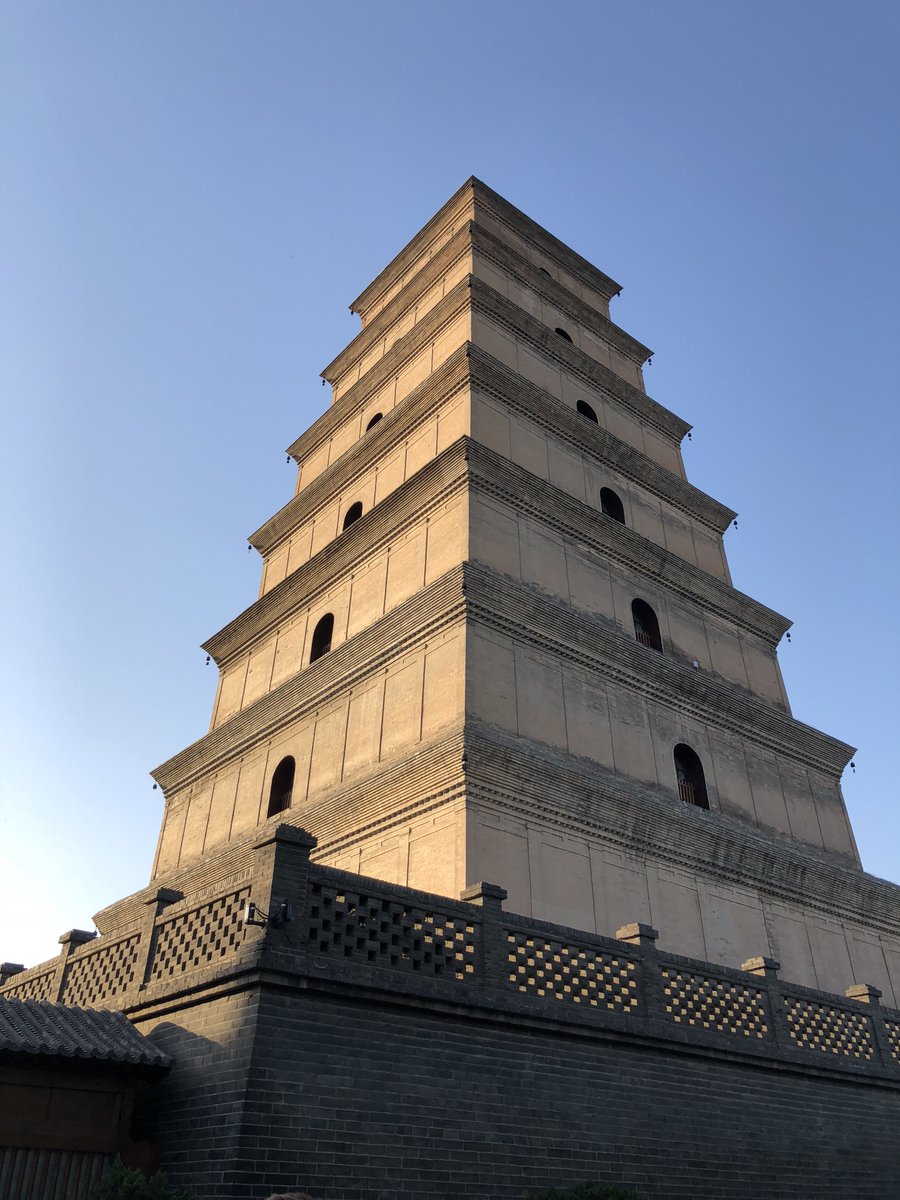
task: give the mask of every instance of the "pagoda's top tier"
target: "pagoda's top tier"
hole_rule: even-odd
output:
[[[474,221],[485,228],[502,231],[503,240],[514,239],[524,254],[575,295],[608,317],[608,301],[622,290],[617,283],[475,177],[471,176],[350,305],[351,311],[360,315],[364,328],[465,223]]]

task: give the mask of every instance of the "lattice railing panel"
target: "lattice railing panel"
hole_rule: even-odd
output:
[[[629,958],[605,952],[599,949],[569,944],[514,930],[507,930],[509,981],[521,993],[625,1013],[635,1012],[638,1005],[636,964]]]
[[[900,1023],[891,1021],[886,1021],[885,1026],[891,1053],[894,1059],[900,1062]]]
[[[675,1022],[718,1032],[759,1039],[765,1038],[769,1031],[763,993],[755,988],[736,982],[663,966],[661,970],[665,1010]]]
[[[245,927],[241,917],[250,895],[250,888],[243,888],[216,899],[208,903],[159,923],[156,930],[156,943],[148,982],[155,982],[218,963],[236,952],[243,938]]]
[[[47,1001],[57,999],[53,993],[56,974],[56,963],[50,969],[10,983],[2,994],[6,998],[13,998],[21,1000],[30,1000]]]
[[[354,961],[412,971],[425,975],[461,980],[473,976],[476,968],[477,927],[464,917],[387,899],[364,891],[354,892],[323,883],[314,883],[311,889],[308,940],[313,952],[335,955]]]
[[[82,952],[70,960],[65,982],[64,1003],[77,1007],[93,1006],[114,998],[128,990],[135,981],[140,935],[135,933],[129,937],[108,945]]]
[[[803,997],[785,996],[785,1014],[791,1038],[798,1047],[841,1056],[869,1060],[874,1057],[874,1047],[871,1034],[869,1020],[864,1014],[816,1003]]]

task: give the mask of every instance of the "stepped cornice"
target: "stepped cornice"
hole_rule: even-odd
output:
[[[387,413],[382,420],[355,443],[248,538],[251,545],[263,555],[268,554],[295,531],[301,523],[331,500],[336,492],[349,486],[371,468],[373,462],[384,457],[408,436],[412,430],[438,408],[469,385],[468,343],[457,349],[398,405]]]
[[[489,231],[480,227],[476,221],[472,225],[472,243],[475,250],[545,299],[550,301],[577,322],[597,332],[628,359],[640,366],[652,355],[653,351],[612,321],[601,314]]]
[[[574,277],[609,301],[621,291],[621,286],[473,175],[462,186],[350,305],[350,310],[365,318],[365,313],[435,242],[449,224],[467,209],[472,210],[476,218],[480,209],[489,213],[498,221],[560,265]]]
[[[662,865],[676,865],[701,878],[712,876],[788,903],[813,907],[833,919],[844,920],[849,915],[867,927],[900,933],[900,888],[867,873],[843,858],[719,812],[707,812],[612,772],[592,760],[576,758],[547,745],[516,737],[494,726],[469,719],[465,732],[467,793],[471,804],[485,803],[521,820],[530,818],[569,834],[580,832],[641,858],[646,853]]]
[[[561,365],[593,389],[614,401],[678,445],[691,426],[594,359],[563,339],[482,281],[468,274],[408,332],[404,335],[303,434],[288,447],[287,453],[299,463],[321,446],[346,419],[363,408],[382,387],[387,384],[429,343],[458,316],[469,309],[497,322]]]
[[[317,661],[303,669],[151,772],[166,795],[237,759],[264,740],[274,736],[410,652],[422,647],[448,628],[465,620],[463,567],[457,566]]]
[[[623,524],[604,517],[597,510],[474,441],[469,455],[470,471],[476,486],[566,537],[590,546],[619,565],[630,567],[663,587],[721,616],[759,637],[774,648],[791,624],[788,619]]]
[[[718,533],[724,532],[737,515],[734,511],[652,460],[642,451],[623,441],[601,426],[587,421],[571,408],[523,377],[477,346],[472,346],[470,352],[471,382],[504,402],[552,435],[564,441],[599,464],[610,466],[643,489],[650,492]]]
[[[359,571],[373,557],[464,489],[466,480],[466,440],[461,439],[429,463],[310,559],[262,596],[202,646],[219,667],[224,667],[277,627],[298,609],[314,603],[320,594],[339,580]]]
[[[473,277],[471,284],[473,310],[491,319],[594,388],[679,445],[692,426],[595,359],[565,339],[481,280]]]
[[[467,437],[455,442],[392,493],[203,644],[221,669],[269,634],[301,607],[308,606],[337,579],[353,571],[464,488],[467,483],[481,494],[494,497],[545,526],[646,577],[657,586],[703,607],[774,647],[791,623],[784,617],[625,526],[601,516],[598,511]],[[314,501],[317,508],[348,482],[343,459],[328,470],[338,472],[338,479],[317,478],[310,491],[322,482],[324,499]],[[301,501],[311,499],[305,492],[287,506],[293,510],[291,529],[310,513]]]
[[[420,422],[469,384],[497,398],[598,465],[609,466],[641,488],[718,533],[726,530],[736,513],[598,425],[589,424],[572,409],[528,381],[470,342],[458,349],[366,435],[346,451],[247,539],[263,555],[270,553],[306,520],[370,468],[373,461],[390,453]],[[333,408],[323,416],[332,416]]]
[[[644,647],[609,620],[572,607],[555,596],[477,563],[464,565],[468,618],[562,662],[577,666],[686,717],[748,739],[774,753],[818,770],[830,770],[838,778],[855,751],[852,747],[794,719],[752,693],[708,671],[694,669],[672,657]]]
[[[467,275],[406,334],[399,338],[381,359],[372,367],[318,418],[316,422],[287,448],[287,453],[299,463],[331,437],[337,427],[358,411],[364,408],[374,395],[401,372],[404,366],[410,361],[450,323],[470,308],[472,275]]]
[[[652,351],[514,250],[475,221],[469,221],[446,243],[396,295],[321,372],[321,377],[333,385],[358,361],[389,333],[433,286],[471,252],[477,252],[575,321],[597,333],[625,357],[640,367],[651,355]]]

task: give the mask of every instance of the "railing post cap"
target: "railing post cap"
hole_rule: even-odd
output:
[[[649,924],[635,922],[624,925],[617,930],[614,936],[617,940],[637,945],[653,945],[659,937],[658,931]]]
[[[184,898],[184,893],[175,889],[163,887],[157,887],[149,894],[144,902],[147,905],[169,905]]]
[[[64,945],[80,945],[94,940],[97,936],[97,931],[87,931],[79,929],[72,929],[60,935],[58,939],[59,944]]]
[[[0,965],[0,977],[7,978],[19,973],[25,969],[22,963],[3,962]]]
[[[310,850],[314,849],[318,844],[317,838],[302,828],[285,823],[281,823],[274,828],[268,831],[254,843],[254,848],[259,849],[273,843],[293,845]]]
[[[773,958],[765,956],[755,956],[743,962],[740,969],[747,973],[763,976],[776,977],[781,965],[779,961]]]
[[[499,885],[481,881],[467,886],[460,894],[460,899],[465,902],[476,903],[495,902],[499,907],[508,898],[507,890]]]
[[[844,994],[847,998],[870,1004],[877,1004],[883,995],[882,991],[873,985],[861,983],[854,983],[847,988]]]

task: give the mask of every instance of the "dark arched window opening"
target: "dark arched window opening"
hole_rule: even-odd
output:
[[[560,327],[555,327],[555,333],[561,337],[569,343],[573,343],[573,340],[569,333],[564,329]]]
[[[592,406],[583,400],[578,400],[576,407],[578,413],[594,423],[599,424],[598,417]]]
[[[600,492],[600,504],[602,513],[621,523],[625,524],[625,516],[623,503],[619,496],[612,489],[604,487]]]
[[[267,815],[269,817],[289,809],[291,804],[295,773],[295,759],[291,756],[287,756],[278,764],[272,777]]]
[[[327,612],[318,622],[313,632],[309,662],[312,663],[331,651],[334,625],[334,615]]]
[[[647,603],[640,599],[635,599],[632,603],[632,611],[636,640],[640,643],[661,653],[663,649],[658,620],[654,610]]]
[[[345,515],[343,523],[342,530],[346,530],[363,515],[363,506],[361,502],[354,502],[348,509]]]
[[[679,797],[684,802],[708,810],[709,803],[703,767],[698,755],[687,745],[680,744],[675,747],[674,758]]]
[[[378,422],[382,420],[383,414],[378,412],[370,419],[366,427],[367,432],[373,428]]]

